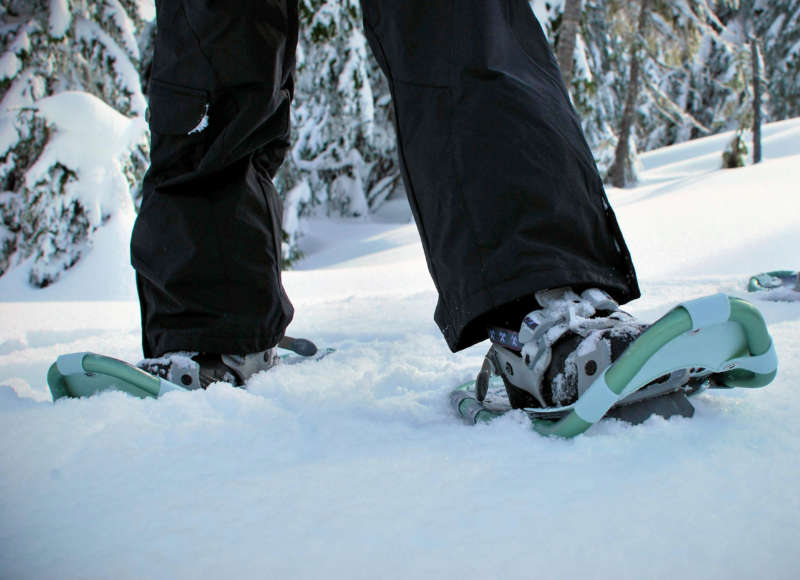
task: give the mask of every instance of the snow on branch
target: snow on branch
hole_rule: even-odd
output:
[[[5,82],[0,85],[0,163],[0,207],[4,219],[0,225],[0,276],[13,267],[27,268],[28,279],[35,287],[52,284],[90,249],[96,232],[113,215],[133,212],[132,194],[137,191],[148,162],[148,142],[144,114],[146,103],[141,88],[139,65],[140,50],[136,38],[151,25],[141,18],[137,0],[39,0],[23,3],[7,0],[2,3],[0,35],[0,74]]]

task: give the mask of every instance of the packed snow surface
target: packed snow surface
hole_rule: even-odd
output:
[[[22,280],[0,279],[0,317],[0,576],[7,578],[541,578],[796,578],[800,563],[797,543],[800,536],[800,395],[800,303],[756,302],[768,321],[782,363],[778,379],[764,390],[713,391],[696,397],[694,419],[652,419],[637,427],[607,420],[571,441],[541,437],[516,413],[479,427],[462,426],[449,408],[448,391],[477,372],[487,344],[451,355],[432,320],[436,296],[407,207],[393,203],[380,221],[305,224],[305,261],[284,277],[298,313],[290,331],[338,350],[322,362],[280,368],[252,378],[246,391],[218,383],[207,391],[168,394],[161,400],[139,400],[117,393],[51,404],[45,381],[48,365],[61,353],[89,350],[133,361],[139,358],[138,312],[124,237],[131,220],[114,221],[91,257],[43,292],[25,289]],[[723,136],[646,154],[644,181],[637,189],[609,191],[641,276],[644,297],[627,308],[650,322],[678,301],[721,291],[743,297],[748,276],[759,271],[800,268],[800,120],[767,128],[764,165],[731,171],[718,171]]]

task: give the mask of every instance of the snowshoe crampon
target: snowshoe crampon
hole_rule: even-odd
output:
[[[522,409],[530,418],[534,428],[539,434],[572,437],[584,432],[603,417],[618,418],[633,423],[642,422],[653,414],[665,416],[692,416],[693,408],[687,397],[709,387],[730,388],[737,387],[754,388],[767,386],[777,375],[777,354],[763,318],[756,308],[744,300],[719,294],[684,303],[666,314],[629,345],[617,360],[605,368],[573,404],[560,407]],[[492,363],[487,361],[476,379],[451,392],[451,403],[458,414],[469,424],[489,421],[511,410],[504,381]],[[675,384],[675,377],[681,377],[680,384]],[[673,386],[665,392],[664,384]]]
[[[59,356],[56,362],[52,364],[48,372],[47,381],[54,401],[64,397],[78,398],[91,396],[98,393],[111,390],[121,391],[140,398],[156,398],[170,391],[187,391],[187,388],[154,375],[126,362],[106,356],[93,353],[82,352]],[[296,364],[307,361],[319,360],[335,351],[331,348],[319,349],[311,342],[305,339],[286,338],[279,344],[280,348],[290,351],[280,356],[281,364]]]

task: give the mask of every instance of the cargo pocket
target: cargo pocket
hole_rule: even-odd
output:
[[[151,132],[151,172],[160,181],[194,171],[200,163],[206,148],[210,113],[210,100],[208,91],[189,88],[154,80],[151,84],[149,98],[148,119]]]

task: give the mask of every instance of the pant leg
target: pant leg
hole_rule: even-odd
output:
[[[155,356],[174,350],[237,353],[260,351],[277,343],[294,313],[280,281],[282,206],[271,180],[289,146],[289,109],[293,88],[294,53],[297,41],[297,0],[239,0],[230,3],[211,0],[157,0],[157,34],[149,97],[149,120],[151,132],[151,166],[144,180],[142,206],[132,234],[131,257],[136,273],[142,314],[144,356]]]
[[[395,108],[401,166],[429,266],[440,297],[435,317],[453,351],[486,339],[485,325],[491,317],[531,297],[536,290],[563,286],[604,288],[622,303],[638,297],[639,291],[631,258],[605,194],[601,180],[545,36],[525,0],[362,0],[366,33],[374,53],[389,81]]]

